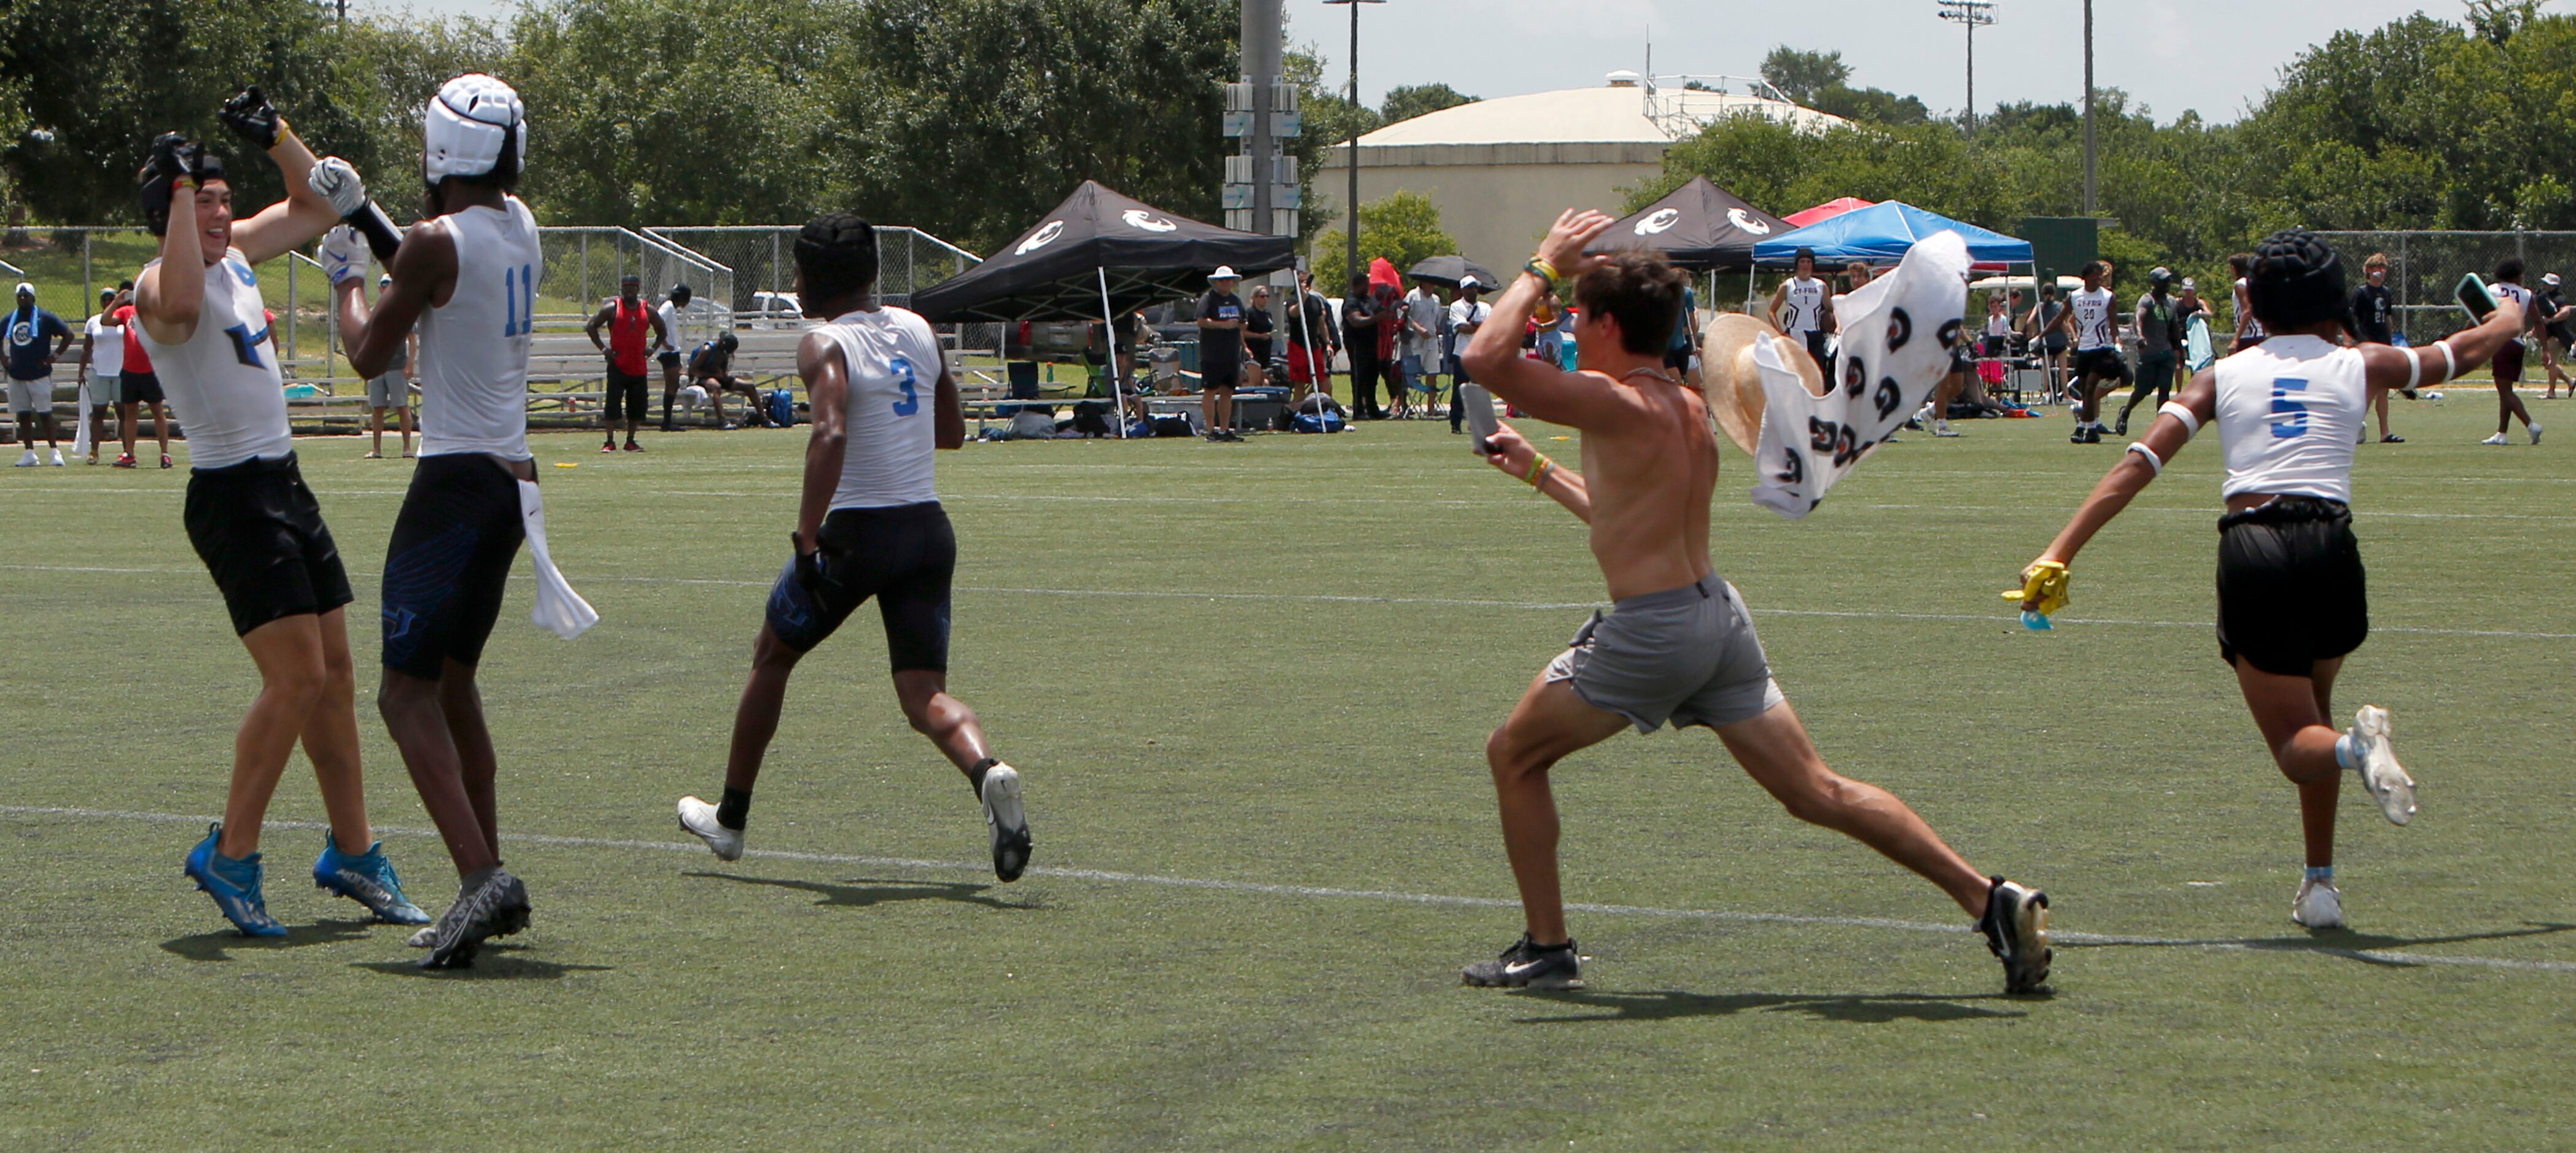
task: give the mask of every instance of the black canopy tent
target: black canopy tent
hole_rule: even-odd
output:
[[[1641,247],[1661,251],[1677,265],[1699,271],[1750,269],[1754,267],[1753,247],[1762,240],[1795,230],[1795,226],[1761,210],[1700,176],[1617,223],[1589,248],[1596,254]]]
[[[1204,291],[1209,273],[1224,264],[1249,277],[1292,265],[1294,239],[1241,232],[1177,216],[1087,179],[1038,224],[980,264],[913,296],[911,307],[933,323],[1100,319],[1115,333],[1116,318],[1149,303]],[[1113,356],[1109,359],[1114,398],[1124,412],[1123,384]]]

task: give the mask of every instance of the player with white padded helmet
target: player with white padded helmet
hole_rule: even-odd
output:
[[[545,567],[541,517],[527,516],[536,477],[526,439],[526,376],[542,261],[534,216],[513,193],[522,170],[527,136],[526,110],[510,85],[478,72],[450,79],[426,105],[423,127],[427,217],[405,234],[389,265],[390,279],[371,311],[361,293],[366,252],[355,228],[335,229],[323,247],[352,364],[362,376],[380,373],[417,327],[421,458],[391,535],[381,589],[383,625],[381,712],[427,809],[447,844],[462,881],[457,901],[415,942],[431,949],[423,967],[467,966],[484,939],[524,928],[530,912],[524,884],[501,867],[494,798],[497,761],[475,683],[481,654],[499,613],[510,568],[524,540]]]

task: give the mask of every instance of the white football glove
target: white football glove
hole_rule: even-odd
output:
[[[318,161],[308,175],[308,186],[315,193],[326,199],[335,213],[345,218],[360,211],[367,202],[366,190],[361,177],[351,164],[339,157],[331,156]]]
[[[335,288],[352,277],[363,277],[370,254],[366,240],[351,226],[344,224],[333,227],[323,235],[316,259],[325,270],[331,285]]]

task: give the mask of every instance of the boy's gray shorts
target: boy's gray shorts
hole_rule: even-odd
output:
[[[369,379],[366,383],[367,403],[371,408],[390,408],[405,407],[409,406],[408,385],[402,370],[398,369]]]
[[[1784,700],[1736,588],[1713,575],[1693,584],[1618,600],[1607,613],[1597,612],[1546,670],[1547,682],[1567,682],[1586,704],[1627,718],[1642,732],[1652,732],[1668,722],[1676,728],[1697,725],[1716,727],[1756,717]]]

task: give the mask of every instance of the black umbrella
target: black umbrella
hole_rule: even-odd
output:
[[[1460,288],[1461,282],[1472,279],[1487,293],[1498,292],[1503,286],[1501,281],[1489,270],[1459,255],[1442,255],[1424,259],[1412,267],[1407,274],[1415,279],[1443,286],[1454,291]]]
[[[1150,303],[1204,292],[1210,271],[1223,264],[1248,277],[1292,265],[1294,239],[1241,232],[1174,215],[1087,180],[1040,222],[975,268],[914,294],[910,307],[935,323],[974,321],[1086,320],[1124,314]]]
[[[1733,270],[1754,268],[1753,248],[1757,243],[1794,230],[1794,226],[1751,205],[1702,176],[1694,179],[1634,214],[1618,221],[1588,249],[1603,254],[1624,249],[1647,248],[1665,253],[1675,264],[1695,270]]]

